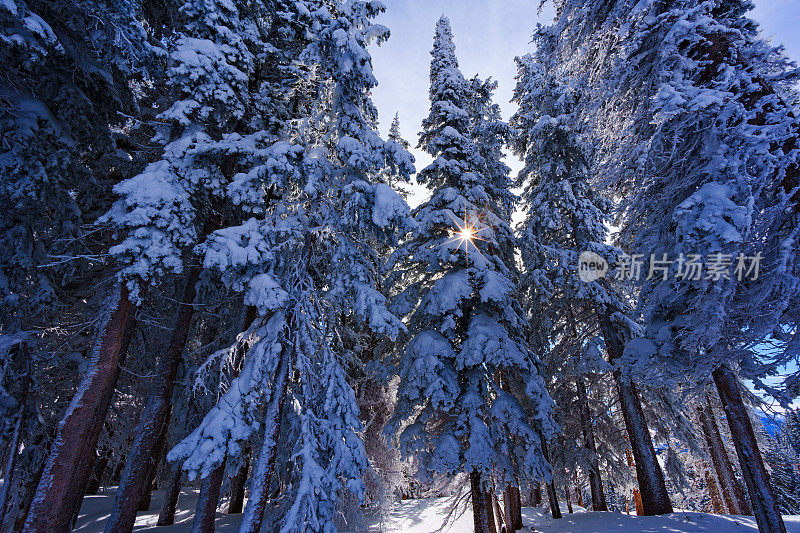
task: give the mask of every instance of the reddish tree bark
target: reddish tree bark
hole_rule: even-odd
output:
[[[719,484],[721,495],[730,514],[741,515],[747,515],[752,514],[741,486],[736,478],[716,421],[716,417],[709,399],[707,397],[705,405],[698,405],[698,413],[702,429],[709,451]]]
[[[522,529],[523,525],[522,520],[522,507],[521,492],[518,486],[513,486],[510,488],[511,492],[513,505],[512,509],[513,527],[517,530]]]
[[[706,470],[705,475],[705,479],[708,489],[709,496],[711,500],[713,512],[716,514],[726,514],[726,509],[721,497],[715,477],[709,470]]]
[[[557,497],[557,494],[555,488],[554,483],[551,479],[552,482],[546,483],[546,489],[550,506],[551,511],[551,515],[553,519],[559,519],[563,516],[561,512]]]
[[[230,480],[230,490],[231,494],[227,510],[227,514],[238,514],[242,512],[244,500],[245,485],[248,478],[249,468],[249,459],[250,451],[245,449],[240,466]]]
[[[165,492],[165,496],[159,514],[157,526],[165,526],[174,524],[175,514],[178,500],[181,488],[182,470],[180,464],[174,464],[171,469],[168,483]]]
[[[640,516],[644,515],[644,511],[641,493],[639,490],[634,488],[633,491],[633,496],[636,513],[639,517]]]
[[[740,393],[736,377],[728,368],[720,367],[713,372],[713,378],[726,415],[752,505],[754,514],[760,533],[785,533],[786,530],[779,507],[773,493],[768,473],[765,468],[748,413]]]
[[[215,530],[215,522],[217,507],[220,495],[222,482],[224,475],[226,462],[224,461],[202,481],[200,492],[200,496],[197,503],[192,529],[192,533],[213,533]]]
[[[512,497],[510,494],[510,489],[506,488],[503,492],[503,513],[504,521],[506,525],[506,531],[509,533],[515,533],[514,522],[513,516],[514,512],[512,508],[513,506]]]
[[[24,531],[29,532],[68,530],[82,498],[91,471],[101,428],[109,408],[120,372],[120,364],[124,361],[135,324],[135,306],[129,301],[127,289],[122,285],[119,289],[119,295],[109,319],[105,323],[100,343],[91,360],[90,365],[65,415],[59,423],[56,439],[51,449],[24,526]]]
[[[149,511],[152,498],[152,491],[156,490],[156,483],[152,480],[145,485],[146,489],[142,494],[138,502],[137,507],[137,512],[145,512]],[[148,473],[148,479],[151,475]]]
[[[607,504],[602,484],[599,467],[596,444],[590,413],[588,400],[588,396],[584,382],[583,377],[577,378],[577,389],[580,406],[580,420],[584,442],[584,447],[591,452],[590,467],[588,473],[592,502],[592,510],[597,511],[608,511]]]
[[[487,520],[489,528],[489,533],[498,533],[498,529],[497,524],[495,517],[493,501],[494,497],[492,491],[485,491],[485,504],[487,511]]]
[[[171,407],[171,400],[183,350],[187,341],[194,312],[195,287],[201,271],[200,267],[195,266],[190,268],[186,277],[175,327],[172,332],[168,348],[158,360],[154,382],[145,407],[137,427],[133,445],[129,453],[116,496],[111,516],[106,523],[105,532],[110,533],[118,531],[129,531],[133,528],[139,504],[143,494],[150,489],[151,479],[149,475],[151,461],[159,455],[158,444]]]
[[[658,462],[637,389],[633,383],[619,371],[615,371],[613,375],[627,432],[634,456],[637,479],[641,496],[644,515],[658,515],[674,512],[666,487],[663,472]],[[599,313],[600,324],[611,364],[623,356],[623,341],[613,324],[608,311]]]
[[[165,451],[169,430],[171,415],[171,405],[168,410],[167,417],[159,435],[153,456],[148,464],[147,477],[143,486],[145,489],[141,495],[138,506],[138,511],[143,512],[148,511],[152,500],[152,491],[157,490],[157,477],[160,465],[165,459]]]
[[[509,533],[514,532],[522,528],[521,505],[519,488],[514,486],[509,486],[504,491],[504,499],[505,521],[507,525],[507,529]]]
[[[482,486],[480,473],[472,470],[469,474],[473,515],[474,533],[489,533],[488,513],[486,501],[486,492]]]

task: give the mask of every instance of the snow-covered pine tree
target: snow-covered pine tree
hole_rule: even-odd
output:
[[[400,124],[399,113],[396,112],[391,124],[387,137],[387,142],[395,144],[399,149],[408,150],[411,144],[402,136],[400,129]],[[401,180],[387,181],[406,201],[411,193],[410,185]],[[393,173],[390,164],[385,171],[382,179],[389,180]]]
[[[372,335],[398,335],[404,325],[386,309],[386,300],[377,289],[379,249],[392,242],[397,231],[407,232],[411,222],[405,202],[386,184],[375,178],[389,166],[396,176],[407,178],[413,170],[412,157],[398,143],[382,141],[376,132],[376,111],[367,94],[376,83],[366,45],[388,38],[388,29],[370,22],[384,8],[378,3],[353,0],[346,2],[290,2],[281,15],[296,21],[307,21],[308,44],[290,68],[313,71],[316,90],[308,105],[307,116],[284,124],[277,140],[264,145],[229,185],[236,204],[251,217],[239,225],[218,229],[199,248],[207,268],[213,268],[232,289],[245,292],[245,302],[256,307],[260,317],[246,334],[253,337],[238,377],[196,430],[170,452],[169,460],[182,460],[191,477],[208,475],[228,457],[238,457],[249,441],[259,450],[251,478],[250,493],[242,524],[242,531],[259,531],[267,513],[268,501],[277,472],[286,486],[284,499],[270,510],[283,532],[333,530],[339,493],[346,490],[360,498],[363,491],[362,475],[368,465],[361,440],[356,398],[348,382],[347,361],[353,357],[341,337],[346,321],[365,323]],[[269,203],[267,190],[279,197]],[[277,446],[292,443],[279,455]]]
[[[21,488],[8,477],[6,483],[18,496],[0,529],[20,529],[42,474],[36,511],[58,518],[74,516],[91,469],[94,447],[102,425],[93,420],[99,411],[104,415],[110,401],[103,393],[119,372],[115,359],[103,366],[106,352],[120,352],[107,344],[91,341],[95,324],[112,332],[117,342],[132,325],[124,305],[114,315],[114,299],[104,301],[105,281],[112,278],[112,264],[103,262],[109,242],[105,234],[86,230],[109,205],[111,186],[137,170],[151,156],[132,134],[132,123],[125,116],[148,114],[138,105],[146,87],[158,74],[159,54],[138,1],[126,1],[100,5],[91,1],[10,2],[0,5],[0,61],[4,83],[0,100],[0,172],[5,176],[0,191],[0,335],[35,331],[26,337],[31,356],[31,378],[47,380],[53,387],[41,389],[39,416],[32,418],[22,435],[25,451],[21,468],[32,472]],[[76,374],[68,371],[70,360],[91,363],[69,407],[70,391],[74,390]],[[50,429],[58,424],[58,437],[48,453]],[[39,465],[47,461],[45,472]]]
[[[121,174],[137,166],[138,162],[125,162],[140,155],[125,142],[129,140],[123,114],[139,113],[135,92],[144,69],[153,67],[155,51],[138,12],[138,2],[126,1],[113,6],[100,6],[92,2],[28,2],[21,0],[0,5],[0,38],[2,42],[2,75],[5,80],[2,96],[0,171],[6,176],[0,189],[0,267],[0,324],[3,334],[29,330],[35,325],[52,324],[56,313],[66,311],[59,307],[58,296],[76,299],[68,305],[81,303],[63,287],[96,274],[98,258],[92,254],[99,246],[85,234],[83,225],[90,224],[108,205],[108,191]]]
[[[658,14],[667,29],[664,49],[658,51],[657,73],[670,71],[670,78],[662,77],[653,106],[654,124],[645,127],[646,143],[660,148],[641,160],[644,171],[639,185],[642,195],[631,202],[626,230],[636,246],[674,257],[704,256],[708,266],[721,262],[722,276],[708,269],[701,279],[676,279],[681,264],[673,264],[673,278],[646,284],[643,293],[651,325],[650,334],[659,340],[668,332],[675,341],[674,349],[661,349],[661,358],[701,382],[713,378],[724,406],[760,530],[784,531],[779,512],[769,493],[768,477],[761,463],[755,438],[734,371],[761,384],[761,377],[776,369],[751,347],[775,331],[797,297],[797,220],[793,197],[797,193],[796,172],[798,153],[797,96],[791,84],[792,74],[781,51],[763,41],[755,24],[743,16],[749,5],[743,2],[718,2],[713,5],[700,3]],[[761,276],[754,276],[741,269],[746,258],[761,257]],[[673,77],[676,70],[687,74],[684,80]],[[656,169],[671,168],[666,176]],[[688,68],[699,62],[703,68]]]
[[[591,151],[580,134],[574,112],[582,88],[566,78],[558,79],[551,73],[553,48],[552,38],[543,30],[535,35],[538,46],[537,55],[519,59],[519,76],[514,98],[520,108],[511,121],[518,132],[512,148],[525,162],[516,182],[523,190],[526,218],[519,228],[521,257],[525,266],[524,301],[534,328],[535,349],[558,356],[551,348],[563,342],[562,336],[577,333],[575,321],[593,324],[602,333],[613,371],[628,434],[635,458],[636,468],[645,514],[662,514],[672,511],[661,468],[657,460],[636,387],[621,361],[622,342],[637,335],[639,329],[619,291],[606,279],[582,280],[578,271],[580,254],[587,253],[613,261],[621,252],[606,243],[609,203],[590,186]],[[592,481],[594,504],[602,508],[599,479]],[[554,376],[554,387],[561,387],[561,376]],[[579,374],[575,379],[582,383],[584,376]],[[572,353],[579,353],[582,347],[578,345]]]
[[[507,223],[510,223],[512,213],[517,199],[510,189],[510,167],[505,163],[503,150],[508,146],[511,138],[511,127],[502,119],[499,105],[492,99],[498,83],[490,78],[482,80],[477,75],[467,81],[472,95],[466,106],[470,116],[470,125],[471,137],[483,161],[481,171],[486,181],[492,188],[491,194],[496,198],[498,216]]]
[[[419,173],[418,180],[432,190],[432,197],[413,212],[419,228],[412,239],[398,250],[393,278],[402,289],[397,301],[408,303],[410,339],[401,354],[398,404],[388,429],[397,436],[404,454],[413,454],[427,473],[468,473],[470,478],[476,532],[488,532],[485,491],[495,483],[500,487],[549,478],[549,467],[542,453],[543,440],[553,436],[554,427],[550,414],[551,402],[539,372],[539,363],[524,343],[525,320],[514,298],[516,275],[513,262],[514,235],[501,214],[509,181],[489,180],[483,173],[484,160],[472,138],[470,115],[473,93],[458,68],[449,20],[443,16],[436,25],[430,73],[430,114],[424,121],[419,145],[436,159]],[[522,383],[534,416],[527,416],[518,398],[506,391],[506,383]]]
[[[783,432],[787,441],[794,451],[800,456],[800,410],[795,409],[791,409],[786,411],[785,420],[785,424]]]
[[[182,302],[168,348],[157,360],[156,377],[148,396],[122,476],[106,531],[126,530],[133,526],[139,501],[149,488],[152,457],[160,457],[163,441],[160,437],[168,423],[175,380],[194,312],[195,290],[203,269],[193,257],[193,248],[223,223],[230,200],[228,185],[235,180],[237,165],[251,157],[255,147],[244,136],[264,138],[269,110],[261,103],[266,95],[257,93],[263,84],[259,60],[268,47],[264,28],[258,24],[265,14],[259,6],[245,2],[198,1],[182,4],[178,15],[179,27],[170,50],[169,85],[175,96],[173,104],[159,117],[172,125],[173,131],[164,128],[161,138],[168,140],[161,160],[148,165],[144,172],[118,185],[115,190],[121,197],[104,219],[125,235],[122,242],[110,251],[124,266],[120,274],[135,302],[142,302],[144,287],[155,285],[166,277],[178,274]]]
[[[800,459],[785,438],[785,433],[782,429],[774,436],[764,431],[762,437],[766,442],[766,447],[764,451],[764,460],[770,469],[770,479],[775,496],[782,513],[792,515],[800,514],[800,480],[798,480],[797,470]]]
[[[780,47],[769,45],[759,34],[758,26],[744,15],[753,4],[743,0],[694,1],[667,3],[622,0],[587,9],[570,2],[557,2],[558,20],[548,31],[558,37],[559,66],[594,89],[581,110],[603,155],[598,172],[623,200],[621,240],[628,248],[661,259],[665,253],[669,272],[643,281],[640,306],[646,317],[648,339],[629,352],[643,363],[653,362],[675,375],[675,381],[714,382],[722,401],[761,531],[784,531],[742,397],[737,374],[774,393],[762,380],[780,364],[796,356],[796,341],[787,343],[796,329],[797,273],[798,125],[796,75]],[[789,349],[773,360],[751,348],[770,335]],[[687,260],[703,259],[710,268],[698,275],[687,275]],[[761,275],[755,277],[754,258],[758,258]]]
[[[391,124],[388,135],[388,139],[395,142],[399,144],[402,148],[407,150],[410,146],[410,143],[402,137],[400,130],[399,113],[400,112],[396,112]]]
[[[498,83],[490,78],[483,80],[476,75],[467,81],[471,94],[466,106],[470,119],[470,135],[482,160],[479,172],[483,176],[488,193],[494,198],[497,210],[495,214],[506,224],[510,224],[515,203],[517,199],[510,189],[510,169],[504,161],[505,155],[503,151],[508,145],[511,134],[510,126],[502,119],[499,105],[492,100]],[[510,530],[522,528],[521,503],[521,492],[518,485],[510,484],[504,491],[504,505]],[[535,416],[535,408],[523,400],[523,408],[527,408],[529,416]],[[506,382],[506,391],[514,389],[521,393],[520,384],[512,385]],[[506,255],[503,259],[506,264],[515,264],[513,257]]]

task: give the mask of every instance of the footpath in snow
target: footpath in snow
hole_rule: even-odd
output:
[[[545,533],[656,533],[660,532],[681,533],[699,532],[716,533],[754,533],[758,530],[752,517],[717,515],[688,511],[653,517],[642,517],[617,513],[605,513],[587,512],[576,506],[574,515],[563,509],[564,517],[558,520],[550,519],[548,508],[523,508],[524,533],[535,531]],[[394,509],[382,517],[374,519],[371,531],[377,533],[470,533],[472,529],[472,514],[469,506],[462,505],[452,514],[452,498],[430,498],[398,502]],[[139,513],[134,530],[167,533],[191,531],[192,518],[197,499],[196,491],[183,491],[179,499],[175,526],[156,527],[158,513],[163,497],[163,491],[154,491],[149,513]],[[75,531],[79,533],[102,533],[114,501],[114,489],[107,489],[102,494],[85,497]],[[216,526],[217,533],[232,533],[237,532],[241,515],[228,515],[218,512]],[[784,516],[788,533],[800,533],[800,516]]]

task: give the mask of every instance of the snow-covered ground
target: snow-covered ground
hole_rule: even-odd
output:
[[[757,529],[753,517],[716,515],[694,512],[680,512],[654,517],[641,517],[617,513],[604,513],[586,512],[576,506],[574,514],[568,514],[564,506],[564,518],[557,520],[550,519],[548,508],[523,508],[524,532],[529,532],[531,524],[537,532],[548,533],[659,533],[707,532],[712,533],[755,533]],[[376,518],[372,530],[376,532],[395,533],[468,533],[472,531],[472,514],[468,506],[462,505],[452,514],[452,498],[430,498],[419,500],[400,501],[393,510],[380,519]],[[155,491],[149,513],[139,513],[134,531],[156,531],[162,533],[190,531],[193,511],[197,498],[196,491],[181,492],[175,526],[156,527],[157,516],[163,497],[162,491]],[[75,531],[82,533],[101,533],[113,503],[114,490],[107,490],[98,496],[86,496]],[[230,516],[218,513],[216,528],[219,533],[237,532],[241,515]],[[800,516],[785,516],[787,533],[800,533]]]
[[[160,533],[186,532],[191,530],[192,519],[197,500],[197,490],[185,491],[180,494],[175,520],[175,525],[169,526],[156,527],[159,512],[164,496],[164,491],[153,491],[149,513],[140,512],[137,517],[134,531],[156,531]],[[86,533],[102,533],[107,519],[112,509],[115,495],[115,489],[105,489],[101,494],[85,496],[79,517],[76,524],[75,532]],[[217,513],[216,529],[217,533],[232,533],[237,531],[242,515],[227,515],[223,513]]]

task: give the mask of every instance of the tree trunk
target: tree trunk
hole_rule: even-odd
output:
[[[165,497],[160,510],[157,526],[165,526],[174,524],[175,514],[176,509],[181,487],[182,472],[181,465],[176,463],[171,467],[169,481],[165,493]]]
[[[489,507],[493,509],[493,514],[497,520],[497,528],[499,533],[507,533],[507,525],[504,517],[503,512],[499,504],[498,498],[494,492],[491,492],[491,500],[487,504],[487,515]]]
[[[638,489],[634,488],[633,491],[633,496],[635,509],[638,516],[644,516],[644,509],[642,500],[641,493]]]
[[[138,501],[137,508],[137,512],[145,512],[149,511],[152,498],[152,491],[156,490],[156,486],[153,473],[154,467],[150,465],[145,476],[145,483],[143,483],[143,491]]]
[[[3,523],[5,518],[5,511],[7,504],[16,464],[20,449],[20,443],[26,408],[30,382],[30,367],[29,363],[27,343],[23,342],[15,346],[15,351],[19,352],[25,366],[25,373],[22,378],[22,382],[18,400],[19,405],[11,441],[8,451],[3,479],[3,484],[0,488],[0,527]]]
[[[245,450],[241,460],[240,466],[235,475],[230,478],[230,490],[231,494],[227,510],[227,514],[238,514],[242,512],[244,500],[245,485],[248,478],[249,468],[249,462],[250,450]]]
[[[138,511],[145,512],[149,510],[152,497],[152,491],[157,490],[157,478],[160,465],[165,459],[165,453],[166,443],[169,431],[169,425],[171,417],[171,405],[166,419],[158,438],[153,457],[149,462],[146,480],[143,486],[145,489],[141,495],[138,505]]]
[[[607,504],[601,480],[597,450],[588,401],[588,396],[583,377],[578,377],[577,382],[577,390],[579,398],[580,408],[580,420],[584,442],[584,447],[591,452],[591,456],[588,474],[591,493],[593,511],[608,511]]]
[[[786,529],[761,456],[746,407],[742,399],[735,376],[728,368],[720,367],[712,374],[726,415],[744,478],[746,482],[754,514],[760,533],[785,533]]]
[[[552,519],[559,519],[563,517],[558,502],[553,478],[551,478],[550,482],[546,483],[546,489],[551,510]],[[547,448],[547,444],[542,434],[540,433],[541,450],[544,458],[548,463],[550,462],[548,449]]]
[[[135,324],[136,307],[129,301],[127,288],[122,284],[113,312],[105,323],[100,342],[79,387],[59,425],[57,435],[49,455],[26,520],[24,531],[29,532],[68,530],[72,518],[82,498],[93,464],[92,457],[95,453],[102,426],[109,408],[120,372],[120,366],[124,361]]]
[[[180,301],[177,320],[166,352],[158,360],[155,379],[146,404],[137,427],[133,444],[127,458],[111,515],[106,523],[105,532],[129,531],[133,528],[139,503],[145,491],[150,490],[150,462],[159,455],[158,442],[169,414],[174,386],[183,350],[187,341],[194,312],[195,287],[201,271],[200,267],[194,266],[188,272]]]
[[[569,486],[566,482],[564,486],[565,494],[565,498],[567,503],[568,509],[568,513],[573,514],[573,510]]]
[[[495,517],[493,501],[493,492],[489,490],[490,491],[485,491],[485,506],[487,510],[487,520],[489,528],[489,533],[499,533],[499,531]]]
[[[546,484],[546,488],[548,496],[551,511],[551,515],[553,519],[559,519],[563,516],[560,509],[555,488],[554,482],[552,480]]]
[[[541,485],[539,484],[538,484],[534,487],[533,492],[533,506],[537,506],[541,505],[542,501]]]
[[[114,471],[112,475],[112,482],[118,484],[121,478],[122,473],[126,460],[124,454],[116,464]]]
[[[214,531],[216,514],[222,487],[227,458],[203,480],[193,522],[193,532],[201,533]],[[240,366],[245,354],[243,344],[238,344],[232,356],[233,379],[238,375]],[[247,331],[257,316],[255,306],[246,306],[241,331]]]
[[[674,512],[666,487],[663,472],[657,459],[636,386],[618,370],[613,372],[624,420],[634,456],[637,479],[641,495],[644,515],[658,515]],[[623,342],[611,321],[610,314],[606,311],[600,313],[600,323],[611,364],[623,356]]]
[[[269,404],[264,424],[265,434],[258,460],[253,471],[250,494],[240,528],[239,533],[258,533],[261,529],[269,492],[269,488],[275,463],[283,406],[287,392],[290,361],[290,355],[285,349],[275,386],[275,394]]]
[[[749,515],[751,512],[741,486],[736,478],[717,424],[716,418],[710,401],[707,397],[705,405],[698,405],[698,412],[703,432],[717,477],[719,481],[721,495],[730,514],[739,515]]]
[[[521,501],[519,489],[518,487],[509,485],[504,491],[505,522],[506,522],[509,533],[514,532],[522,528],[521,507]]]
[[[154,482],[155,481],[151,481],[145,485],[145,489],[138,501],[137,508],[137,512],[148,512],[152,501],[152,491],[156,490],[156,486]],[[148,472],[148,478],[150,475]]]
[[[101,484],[102,478],[108,465],[110,450],[107,449],[102,451],[96,460],[89,483],[87,484],[87,488],[85,492],[86,495],[94,495],[98,494]]]
[[[486,503],[485,492],[482,486],[480,473],[473,471],[469,473],[472,505],[473,512],[474,533],[489,533],[488,514]]]
[[[215,530],[215,521],[217,508],[219,500],[226,462],[224,460],[220,465],[211,472],[202,482],[192,527],[192,533],[213,533]]]
[[[43,455],[45,460],[37,461],[29,481],[25,479],[21,488],[23,493],[9,501],[9,505],[16,504],[13,515],[9,516],[9,508],[6,509],[5,523],[0,523],[0,530],[5,531],[3,528],[16,532],[22,530],[35,493],[45,467],[46,457],[49,456],[49,449],[52,445],[52,443],[45,444],[47,449]]]
[[[705,475],[705,479],[708,489],[709,496],[711,500],[713,512],[716,514],[726,514],[726,509],[720,494],[715,477],[709,470],[706,470]]]
[[[509,533],[515,533],[513,514],[514,514],[513,507],[513,498],[510,493],[510,487],[507,487],[503,492],[504,507],[503,507],[504,521],[506,525],[506,531]]]
[[[521,492],[518,486],[512,486],[511,490],[513,505],[512,510],[513,512],[512,516],[513,520],[512,526],[517,530],[522,529],[523,525],[522,520],[522,512],[521,514],[522,507]]]
[[[584,504],[582,491],[582,487],[579,481],[578,472],[575,468],[574,475],[574,482],[576,489],[575,488],[576,498],[577,502],[580,507],[585,507]]]

